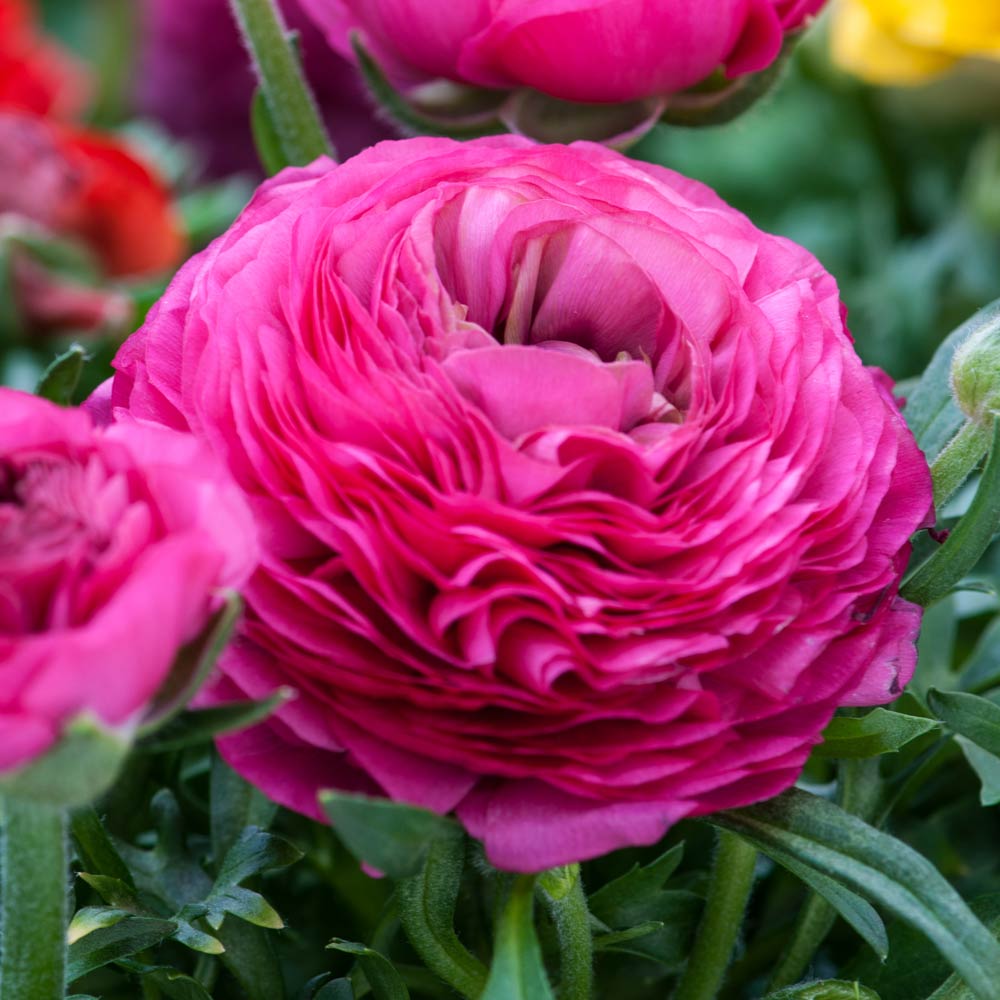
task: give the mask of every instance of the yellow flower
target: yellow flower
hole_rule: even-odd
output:
[[[833,58],[842,68],[871,82],[883,84],[916,84],[943,73],[961,59],[971,57],[1000,60],[1000,3],[995,0],[840,0],[833,12],[832,37]]]

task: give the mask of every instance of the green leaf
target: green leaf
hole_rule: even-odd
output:
[[[913,740],[936,728],[938,724],[933,720],[904,714],[881,708],[877,708],[861,717],[838,716],[834,718],[822,734],[824,742],[813,750],[815,756],[833,758],[864,758],[895,752]]]
[[[839,980],[826,980],[792,986],[767,995],[764,1000],[880,1000],[876,993],[858,983]]]
[[[320,791],[319,801],[341,839],[355,857],[393,878],[401,878],[417,874],[424,864],[431,844],[437,840],[463,838],[462,828],[452,820],[425,809],[383,799],[330,791]]]
[[[129,887],[135,889],[131,873],[112,841],[100,818],[92,806],[84,806],[74,811],[70,817],[70,830],[84,868],[89,872],[115,878]]]
[[[397,890],[401,922],[412,945],[427,967],[461,994],[477,998],[483,991],[488,974],[485,966],[466,949],[454,931],[454,915],[463,873],[465,846],[463,837],[447,836],[431,842],[426,851],[426,862],[417,874],[400,881]]]
[[[622,929],[651,920],[660,920],[657,908],[665,894],[662,887],[675,871],[683,858],[683,844],[678,844],[644,867],[635,864],[628,872],[608,883],[588,898],[591,913],[611,928]]]
[[[226,887],[238,885],[254,875],[292,865],[303,857],[303,852],[286,840],[257,828],[252,827],[245,830],[227,854],[219,870],[216,881],[216,887]]]
[[[338,979],[329,982],[322,986],[313,996],[310,1000],[355,1000],[355,995],[349,979]]]
[[[236,592],[228,592],[225,597],[225,602],[200,635],[180,651],[166,680],[157,693],[138,731],[138,736],[145,737],[166,723],[183,709],[207,679],[228,642],[242,610],[242,600]]]
[[[281,140],[262,90],[258,87],[254,93],[251,105],[250,118],[253,137],[258,156],[266,174],[273,176],[291,164],[283,149]]]
[[[188,976],[173,969],[157,968],[143,975],[144,981],[159,989],[170,1000],[212,1000],[211,996],[199,982]]]
[[[547,979],[533,919],[534,877],[521,875],[515,880],[497,926],[495,950],[487,984],[480,1000],[554,1000],[554,995]]]
[[[1000,323],[1000,299],[979,312],[945,339],[935,353],[914,390],[908,395],[903,414],[920,447],[925,453],[929,461],[933,461],[957,432],[965,421],[965,417],[954,401],[951,389],[951,365],[956,348],[969,337]]]
[[[649,921],[630,927],[625,930],[595,935],[593,945],[595,951],[608,950],[615,950],[616,946],[643,938],[662,930],[665,925],[660,921]]]
[[[927,694],[928,707],[954,732],[963,736],[991,754],[1000,755],[1000,707],[985,698],[967,692],[945,692],[932,689]]]
[[[240,883],[262,872],[291,865],[302,857],[302,852],[284,839],[252,827],[245,830],[228,853],[221,866],[212,890],[200,903],[193,903],[180,912],[190,919],[203,915],[213,929],[218,930],[222,925],[228,913],[257,926],[270,929],[281,929],[284,925],[281,918],[271,905],[257,892],[241,887]]]
[[[277,810],[277,805],[234,771],[219,755],[215,754],[212,759],[210,795],[212,854],[217,864],[221,863],[247,827],[252,826],[265,830],[269,827]]]
[[[71,944],[69,948],[67,981],[71,982],[109,963],[138,953],[154,946],[172,935],[176,929],[176,924],[172,921],[136,916],[129,916],[112,926],[96,930]]]
[[[26,766],[0,777],[0,794],[67,808],[84,805],[94,800],[112,784],[130,747],[124,735],[106,728],[98,721],[88,716],[79,716],[66,726],[58,743],[49,751]]]
[[[168,723],[142,742],[141,749],[148,752],[162,752],[180,749],[199,744],[212,742],[217,736],[249,727],[262,721],[294,696],[294,689],[284,687],[267,698],[259,701],[249,700],[233,702],[207,708],[183,711]]]
[[[820,872],[879,903],[921,931],[935,944],[982,1000],[992,1000],[1000,974],[1000,946],[957,893],[927,860],[903,843],[876,830],[828,801],[794,788],[775,799],[744,809],[716,814],[709,821],[737,833],[781,863],[791,856],[803,867]]]
[[[960,747],[967,761],[977,775],[981,783],[980,796],[980,802],[985,808],[1000,803],[1000,757],[985,750],[967,738],[959,735],[955,737],[956,742]]]
[[[71,405],[88,357],[86,349],[78,344],[72,344],[66,351],[55,358],[44,371],[37,387],[36,394],[52,402],[66,406]]]
[[[378,952],[363,945],[335,938],[326,947],[355,956],[371,988],[376,1000],[409,1000],[409,993],[401,977],[389,960]]]
[[[132,914],[127,910],[111,907],[83,907],[74,914],[67,931],[67,942],[71,944],[91,933],[100,929],[113,926]]]
[[[973,569],[994,538],[1000,525],[1000,418],[995,417],[989,455],[973,501],[943,544],[908,577],[901,590],[901,597],[925,607],[946,596],[959,581]]]

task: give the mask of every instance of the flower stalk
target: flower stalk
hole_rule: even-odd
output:
[[[674,1000],[715,1000],[723,983],[742,925],[753,884],[757,853],[755,849],[740,837],[726,830],[719,833],[719,842],[711,874],[705,909],[688,964],[677,988]]]
[[[541,898],[553,921],[559,942],[560,960],[560,979],[556,993],[558,1000],[591,1000],[593,993],[593,941],[589,911],[578,864],[548,870],[539,876],[538,885]]]
[[[315,100],[302,72],[300,63],[275,0],[230,0],[231,8],[252,56],[264,101],[285,159],[291,165],[303,166],[324,155],[335,157],[335,150],[321,120]]]
[[[48,804],[7,797],[0,800],[0,999],[5,1000],[62,1000],[65,994],[67,903],[66,881],[67,859],[66,823],[64,811]]]

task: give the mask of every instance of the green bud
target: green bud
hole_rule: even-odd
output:
[[[992,423],[993,416],[1000,414],[1000,317],[995,317],[992,322],[985,324],[974,331],[956,350],[951,367],[951,386],[954,397],[958,405],[969,418],[977,423]]]

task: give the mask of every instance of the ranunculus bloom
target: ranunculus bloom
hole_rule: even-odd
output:
[[[921,83],[946,71],[966,56],[1000,60],[1000,5],[982,0],[839,0],[833,21],[832,42],[834,58],[844,68],[873,83],[906,85]]]
[[[142,0],[142,43],[136,77],[139,110],[161,121],[172,133],[193,143],[202,155],[209,174],[222,175],[241,170],[259,170],[248,118],[255,81],[249,55],[241,42],[229,5],[223,0]],[[281,0],[280,6],[291,29],[297,30],[307,75],[340,155],[349,156],[392,134],[376,117],[355,70],[347,61],[331,53],[319,31],[303,13],[297,0]]]
[[[435,77],[502,89],[528,87],[560,99],[583,102],[622,102],[674,93],[697,84],[723,65],[731,76],[763,70],[777,58],[785,33],[800,26],[805,18],[819,10],[826,0],[705,0],[699,3],[664,0],[471,0],[457,3],[428,3],[423,0],[301,0],[337,50],[350,55],[349,32],[359,29],[381,65],[402,85]]]
[[[34,11],[28,0],[0,0],[0,109],[16,110],[42,115],[70,115],[80,109],[87,92],[86,75],[76,61],[58,46],[42,36],[35,24]]]
[[[225,458],[252,505],[263,539],[262,565],[247,588],[248,615],[241,639],[224,659],[216,698],[262,695],[288,683],[301,695],[264,725],[222,742],[228,761],[275,799],[317,817],[316,791],[330,787],[396,798],[457,815],[502,868],[533,870],[655,840],[676,820],[769,797],[791,785],[836,707],[891,701],[911,675],[920,610],[896,596],[912,533],[927,520],[931,500],[929,472],[880,375],[861,365],[845,327],[835,282],[804,249],[763,233],[699,183],[592,145],[545,147],[509,138],[458,144],[436,138],[383,144],[338,167],[321,161],[268,182],[229,232],[185,266],[143,328],[125,344],[117,360],[112,403],[138,417],[193,431]]]
[[[133,727],[166,677],[180,647],[200,634],[218,602],[220,589],[241,587],[255,564],[255,529],[241,495],[218,460],[196,439],[162,428],[126,422],[97,431],[85,411],[65,409],[24,393],[0,388],[0,773],[26,764],[55,743],[67,722],[84,713],[111,727]]]

